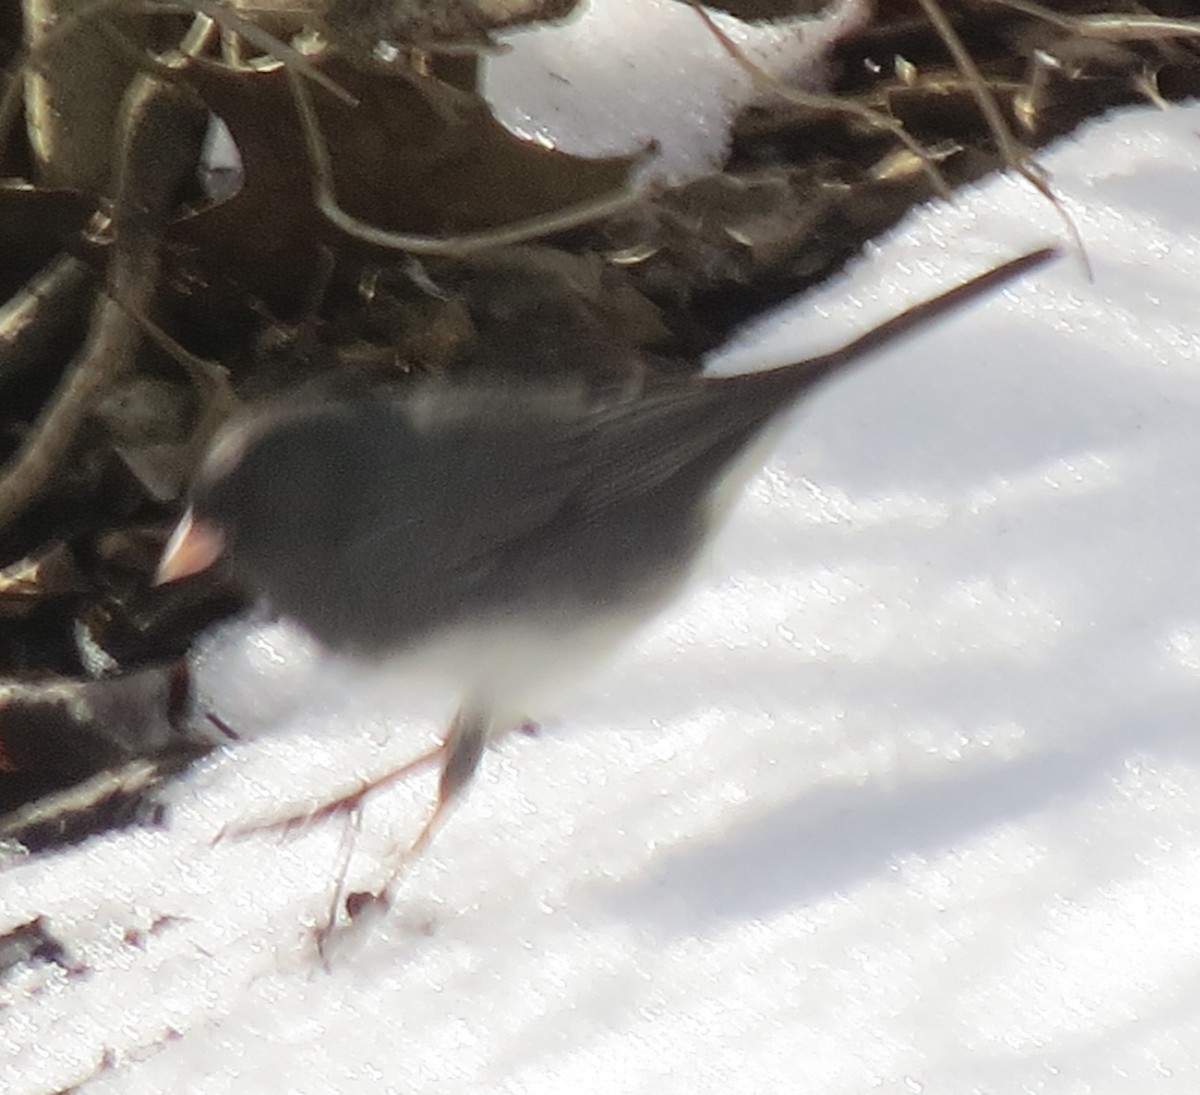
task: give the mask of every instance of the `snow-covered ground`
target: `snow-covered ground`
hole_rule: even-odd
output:
[[[314,956],[310,926],[324,914],[346,825],[335,819],[297,833],[212,842],[223,827],[292,812],[419,751],[435,737],[454,700],[355,680],[280,629],[233,628],[213,638],[198,669],[246,740],[213,756],[172,790],[166,828],[120,832],[0,874],[0,932],[40,914],[90,975],[44,966],[0,982],[0,1092],[44,1095],[94,1074],[87,1095],[280,1095],[678,1093],[1151,1095],[1200,1091],[1200,488],[1200,107],[1135,110],[1093,126],[1043,157],[1087,244],[1096,280],[1070,255],[832,385],[806,406],[714,548],[693,594],[624,656],[542,719],[539,736],[510,735],[488,753],[480,780],[426,855],[403,876],[393,910],[337,941],[327,972]],[[911,217],[843,277],[740,341],[719,367],[757,368],[813,352],[1006,257],[1063,237],[1059,217],[1021,181],[1001,178]],[[373,797],[364,813],[348,875],[352,890],[379,885],[389,851],[416,833],[432,796],[429,777]]]
[[[719,168],[727,151],[728,131],[737,111],[758,96],[750,76],[730,56],[693,10],[678,0],[582,0],[574,18],[555,25],[537,25],[503,35],[507,50],[487,60],[482,88],[500,121],[522,137],[575,154],[594,157],[643,153],[652,142],[658,151],[640,176],[679,180]],[[811,15],[753,25],[717,11],[711,17],[749,60],[773,77],[799,87],[818,90],[825,74],[825,54],[837,40],[870,19],[871,0],[830,0],[826,7]]]

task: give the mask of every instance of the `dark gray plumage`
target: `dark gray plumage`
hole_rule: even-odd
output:
[[[445,745],[439,812],[472,776],[488,731],[498,720],[520,717],[530,685],[569,664],[577,647],[584,661],[657,611],[677,590],[714,523],[717,499],[770,425],[818,383],[879,346],[1043,262],[1053,253],[1044,250],[1014,261],[903,314],[833,353],[755,375],[681,380],[657,394],[592,407],[576,395],[542,388],[424,387],[407,394],[284,406],[231,427],[215,444],[193,485],[192,510],[197,522],[220,532],[234,573],[333,649],[380,658],[434,653],[466,697]]]

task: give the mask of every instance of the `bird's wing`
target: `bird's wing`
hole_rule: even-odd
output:
[[[582,508],[592,514],[662,489],[701,492],[716,485],[725,467],[731,464],[772,418],[790,405],[788,388],[780,384],[746,385],[740,376],[731,384],[702,380],[635,403],[627,403],[598,412],[579,424],[577,447]]]
[[[779,401],[718,385],[697,382],[664,395],[594,410],[539,406],[526,400],[502,401],[417,436],[396,416],[380,424],[385,434],[375,446],[393,461],[354,489],[363,511],[349,519],[339,568],[348,583],[362,583],[359,603],[370,603],[371,576],[384,572],[391,576],[373,609],[383,629],[379,642],[413,636],[538,598],[616,602],[655,576],[637,557],[669,559],[688,552],[702,497],[763,424]],[[404,474],[405,460],[421,470],[419,476]]]
[[[353,497],[345,499],[347,526],[341,543],[339,567],[351,581],[384,571],[391,577],[378,616],[392,615],[415,633],[469,611],[515,551],[532,544],[568,510],[587,476],[586,464],[580,462],[561,419],[529,412],[514,402],[508,414],[497,414],[494,407],[418,436],[402,415],[393,414],[373,426],[382,433],[373,446],[384,456],[365,481],[351,485]]]

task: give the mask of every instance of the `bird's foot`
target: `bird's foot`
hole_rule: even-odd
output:
[[[228,838],[241,838],[266,832],[288,832],[331,817],[347,813],[359,807],[365,798],[374,792],[398,782],[437,761],[446,749],[443,743],[381,776],[364,781],[351,791],[316,807],[310,807],[302,812],[284,817],[221,828],[213,843]]]

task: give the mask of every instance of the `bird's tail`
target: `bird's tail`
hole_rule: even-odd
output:
[[[848,366],[865,362],[874,351],[912,334],[975,299],[1042,265],[1058,254],[1057,249],[1049,247],[1034,251],[1000,265],[937,296],[918,304],[887,320],[837,349],[799,362],[794,362],[759,373],[764,385],[781,387],[793,396]],[[748,375],[743,374],[730,380],[745,381]]]

